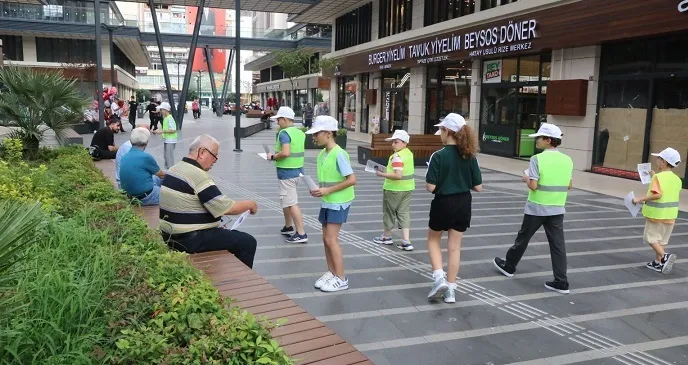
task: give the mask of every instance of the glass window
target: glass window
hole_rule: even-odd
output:
[[[339,17],[335,21],[335,50],[343,49],[371,41],[372,17],[372,3],[368,3]]]
[[[551,53],[547,53],[549,54],[543,54],[541,59],[541,63],[540,67],[541,71],[541,80],[543,81],[547,81],[550,79],[551,71],[551,57],[552,59]]]
[[[643,162],[643,151],[645,143],[645,128],[646,124],[649,89],[649,81],[643,80],[620,80],[601,82],[602,97],[598,115],[598,128],[597,159],[596,164],[604,167],[632,171],[637,170],[637,164]]]
[[[379,26],[378,39],[409,30],[412,28],[412,0],[380,0],[379,5]]]
[[[482,115],[481,124],[513,124],[515,120],[517,101],[517,89],[513,88],[489,88],[482,91]]]
[[[470,105],[470,100],[471,78],[472,70],[470,66],[470,61],[456,65],[457,67],[449,66],[444,70],[444,74],[442,79],[442,83],[440,99],[442,100],[441,109],[438,115],[443,116],[449,113],[456,113],[462,115],[465,119],[469,119]]]
[[[408,126],[408,109],[410,73],[405,70],[395,72],[383,73],[382,108],[382,113],[380,127],[380,133],[391,133],[397,129],[402,129],[407,130]]]
[[[510,59],[502,59],[501,65],[502,69],[502,82],[517,82],[517,74],[518,58],[512,58]]]
[[[535,55],[533,56],[525,56],[520,58],[519,72],[519,76],[520,82],[530,82],[539,81],[540,65],[540,55]]]
[[[498,6],[498,0],[482,0],[481,5],[481,10],[485,10],[493,8]]]
[[[630,42],[610,45],[603,47],[602,63],[603,62],[602,68],[606,74],[612,75],[625,74],[635,74],[647,72],[651,71],[652,59],[651,44],[648,42],[639,41],[637,42]]]
[[[684,79],[673,79],[657,80],[655,84],[655,95],[656,99],[654,107],[652,111],[652,120],[650,138],[650,151],[655,153],[669,147],[675,148],[681,155],[684,160],[687,160],[688,148],[688,78]],[[679,177],[686,178],[686,163],[682,162],[674,171]]]
[[[425,2],[424,25],[426,26],[467,15],[471,14],[475,12],[475,0],[426,0]]]
[[[682,35],[683,36],[668,37],[665,39],[659,41],[658,48],[657,71],[677,72],[678,71],[688,71],[688,50],[685,45],[688,44],[688,36]]]

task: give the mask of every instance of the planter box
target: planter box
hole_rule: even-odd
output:
[[[266,123],[261,122],[256,124],[255,124],[245,127],[240,127],[239,130],[239,138],[245,138],[261,131],[266,128]]]
[[[312,138],[308,135],[307,134],[305,141],[305,149],[321,149],[323,148],[319,146],[314,143]],[[346,149],[347,143],[347,135],[337,135],[335,139],[336,142],[341,148]]]

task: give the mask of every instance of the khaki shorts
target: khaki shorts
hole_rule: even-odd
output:
[[[673,223],[669,224],[646,221],[643,237],[646,243],[651,244],[659,243],[662,245],[667,245],[674,227]]]
[[[393,191],[383,190],[383,224],[385,229],[404,228],[410,228],[410,211],[411,195],[412,191]]]
[[[301,178],[297,176],[297,178],[278,180],[279,188],[279,192],[281,207],[284,208],[290,207],[298,204],[298,197],[297,190],[298,184]]]

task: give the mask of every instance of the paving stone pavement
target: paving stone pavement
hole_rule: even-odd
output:
[[[315,291],[312,285],[325,269],[318,214],[319,201],[300,188],[300,199],[310,240],[308,244],[287,244],[278,231],[283,226],[274,166],[255,155],[263,151],[262,144],[274,144],[275,130],[265,131],[241,141],[244,153],[234,153],[233,118],[206,116],[198,121],[187,118],[175,152],[177,160],[183,158],[193,137],[207,132],[222,142],[219,160],[211,172],[220,188],[233,199],[253,199],[259,202],[259,213],[247,219],[241,228],[257,237],[259,245],[254,269],[378,364],[586,364],[618,364],[647,365],[688,364],[688,213],[679,215],[669,249],[679,257],[672,273],[664,276],[643,267],[655,254],[642,241],[644,218],[631,218],[619,199],[578,190],[571,191],[565,222],[571,295],[562,295],[545,290],[543,283],[552,277],[548,246],[544,232],[537,232],[513,279],[497,274],[490,260],[497,255],[503,257],[520,227],[527,192],[516,176],[484,169],[485,191],[474,195],[472,227],[464,235],[456,305],[428,302],[426,296],[432,283],[426,241],[427,217],[432,196],[424,190],[423,169],[417,170],[417,189],[412,199],[412,241],[416,249],[412,253],[374,244],[371,238],[381,232],[381,180],[356,163],[355,141],[348,148],[357,178],[356,199],[340,236],[350,290],[329,294]],[[148,149],[162,165],[162,144],[156,135]],[[315,151],[307,151],[305,173],[315,177]],[[116,136],[119,144],[128,138],[128,132]]]

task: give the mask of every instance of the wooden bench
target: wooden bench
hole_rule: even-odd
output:
[[[227,251],[215,251],[189,255],[189,260],[193,266],[205,273],[223,297],[229,297],[235,300],[233,304],[257,316],[272,321],[286,319],[286,323],[273,329],[271,334],[280,344],[288,355],[294,359],[296,364],[327,365],[373,365],[371,361],[321,322],[307,312],[291,299],[273,286],[263,277],[248,267]],[[158,218],[159,207],[155,206],[134,207],[134,209],[148,223],[150,228],[157,230],[159,225]],[[115,167],[114,160],[101,160],[94,163],[112,183],[116,187]]]
[[[258,110],[248,110],[246,113],[246,117],[249,118],[262,118],[264,114],[262,111]]]
[[[392,136],[389,134],[372,134],[372,141],[370,146],[358,146],[358,159],[359,163],[365,165],[369,159],[375,162],[386,166],[388,162],[389,156],[394,152],[390,142],[384,140]],[[421,134],[411,134],[408,148],[414,153],[414,165],[425,167],[427,162],[432,154],[443,147],[440,136]]]

